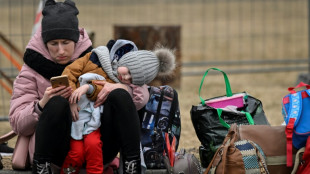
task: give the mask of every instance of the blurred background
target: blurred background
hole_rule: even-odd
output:
[[[239,92],[246,91],[262,101],[267,117],[272,125],[278,125],[282,123],[281,106],[282,97],[288,93],[287,88],[296,85],[298,78],[309,75],[309,13],[309,4],[307,0],[172,0],[74,0],[80,12],[78,16],[81,27],[85,28],[92,38],[94,46],[105,45],[111,39],[130,37],[137,43],[139,49],[151,49],[157,41],[176,50],[178,63],[176,73],[172,80],[171,85],[176,88],[179,94],[182,122],[182,129],[180,147],[193,148],[198,148],[199,142],[195,134],[190,118],[190,107],[199,103],[198,90],[204,72],[211,67],[220,68],[228,74],[233,92]],[[0,0],[0,110],[0,133],[3,134],[9,131],[8,115],[13,82],[23,62],[23,53],[35,27],[40,21],[40,0]],[[205,79],[203,89],[201,94],[204,98],[208,98],[225,94],[225,86],[224,81],[220,74],[213,72]],[[11,147],[15,144],[11,142]]]

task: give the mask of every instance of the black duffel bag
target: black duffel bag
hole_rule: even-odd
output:
[[[262,102],[254,97],[250,95],[245,92],[237,93],[232,93],[229,81],[227,76],[225,72],[217,68],[209,68],[205,73],[201,81],[199,89],[199,97],[201,101],[198,105],[193,105],[190,112],[192,122],[197,136],[201,143],[201,146],[199,147],[199,151],[201,163],[204,168],[208,166],[213,157],[214,154],[217,149],[222,143],[229,129],[231,124],[235,123],[238,125],[270,125],[265,115],[263,108]],[[226,88],[226,95],[221,96],[212,98],[205,100],[200,96],[200,92],[203,85],[204,80],[210,69],[218,71],[222,73],[224,77]]]

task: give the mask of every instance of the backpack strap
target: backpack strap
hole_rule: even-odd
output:
[[[173,89],[173,98],[170,110],[169,117],[170,118],[171,118],[169,121],[168,128],[168,132],[170,133],[169,131],[171,131],[171,127],[174,119],[175,119],[175,111],[177,110],[178,102],[178,95],[175,89]]]
[[[160,98],[158,104],[157,110],[155,115],[155,119],[154,128],[155,133],[157,133],[157,125],[160,114],[161,109],[164,96],[164,89],[160,87]],[[152,88],[154,88],[153,86]]]
[[[301,94],[299,91],[298,93],[294,93],[290,95],[290,110],[287,117],[285,121],[286,121],[287,126],[285,131],[286,133],[287,145],[286,143],[287,151],[287,165],[288,167],[292,167],[293,165],[293,160],[292,151],[293,145],[292,140],[294,128],[294,126],[296,126],[299,120],[302,108],[302,99]]]

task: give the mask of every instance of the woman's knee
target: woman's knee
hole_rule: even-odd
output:
[[[49,109],[61,110],[65,109],[69,107],[69,103],[64,97],[60,96],[55,96],[51,98],[47,103],[44,108]]]
[[[127,91],[123,89],[116,89],[112,91],[111,92],[108,97],[106,103],[110,103],[107,105],[110,105],[114,113],[115,112],[116,112],[124,114],[131,114],[134,112],[136,112],[136,108],[133,102],[132,98],[128,92],[129,91]],[[115,117],[115,115],[112,116]],[[116,109],[118,110],[115,110]]]
[[[60,96],[55,96],[51,98],[44,107],[41,117],[48,117],[47,120],[50,120],[48,121],[59,123],[58,121],[62,121],[67,120],[66,122],[70,123],[71,117],[71,112],[69,102],[64,98]]]
[[[127,101],[128,99],[132,100],[130,94],[124,89],[118,88],[120,89],[116,89],[112,91],[111,91],[108,97],[108,100],[118,102],[124,102],[124,100]]]

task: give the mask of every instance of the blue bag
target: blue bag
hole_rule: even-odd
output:
[[[286,125],[287,150],[287,166],[292,166],[292,152],[293,146],[298,149],[303,148],[306,144],[307,139],[310,134],[310,97],[310,85],[300,82],[296,87],[292,87],[288,88],[289,94],[283,97],[282,104],[282,112]],[[295,92],[295,88],[299,88],[304,87],[308,88],[306,89]]]

